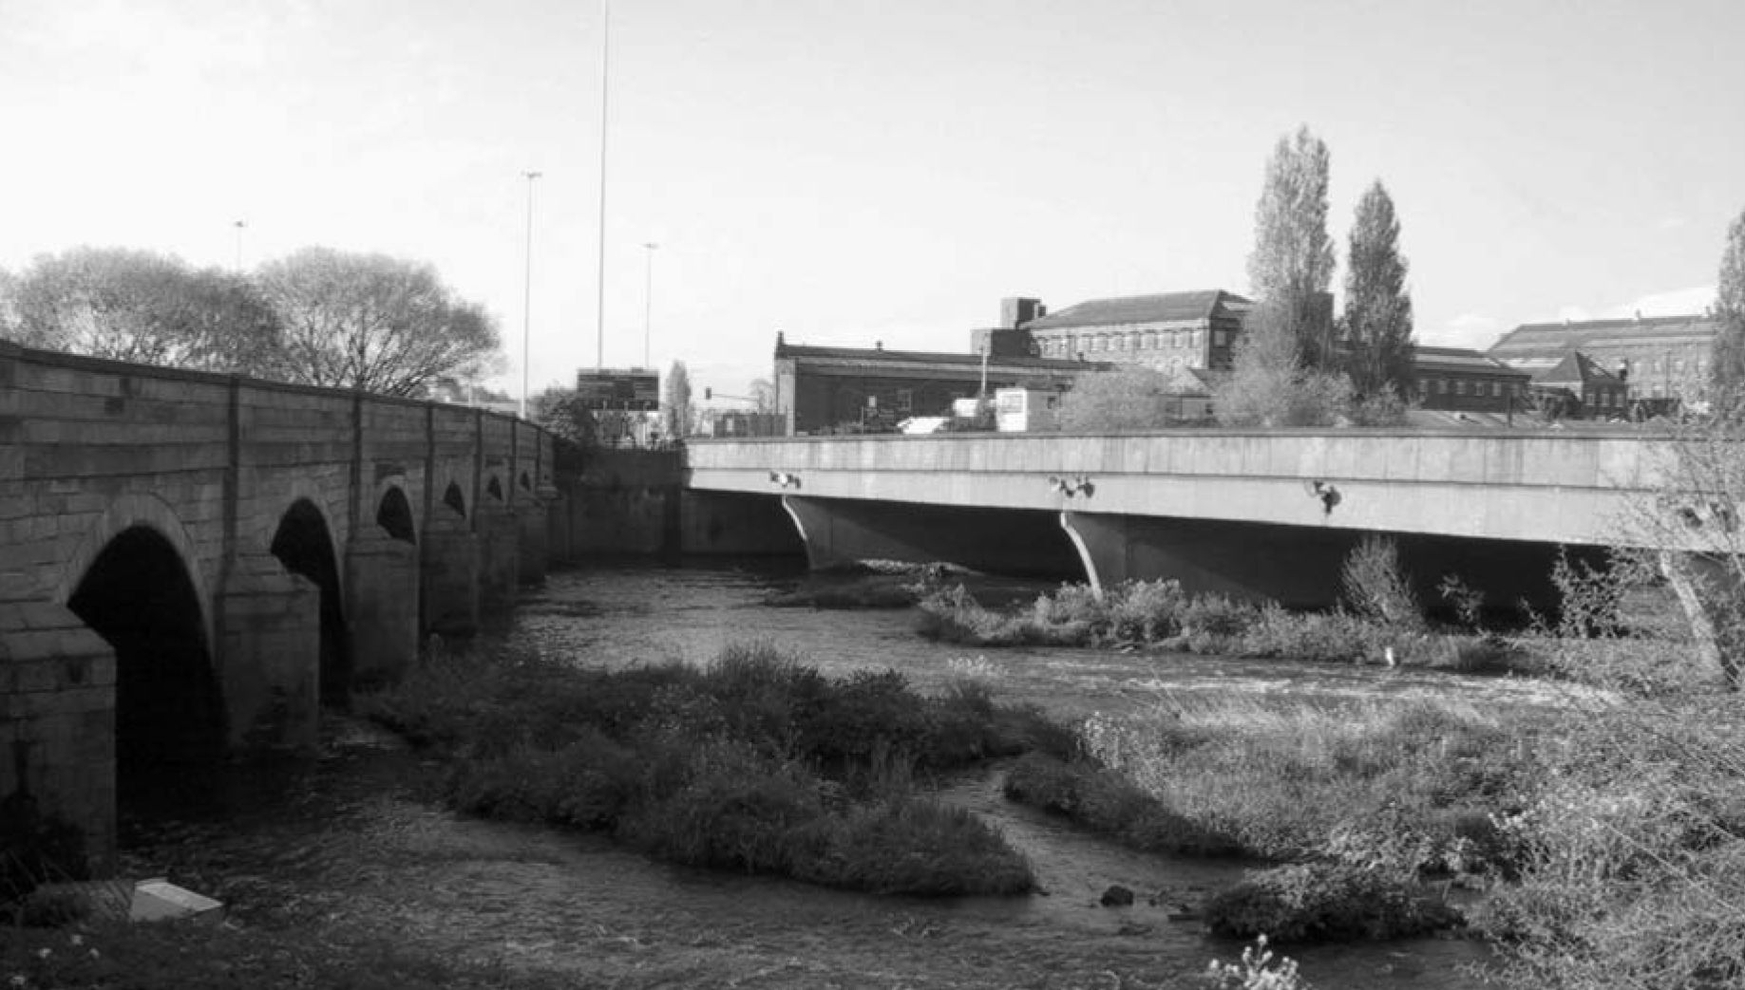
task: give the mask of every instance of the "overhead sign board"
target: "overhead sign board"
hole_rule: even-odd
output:
[[[583,409],[598,410],[654,411],[659,409],[659,377],[655,369],[626,369],[579,370],[577,379],[576,400]]]

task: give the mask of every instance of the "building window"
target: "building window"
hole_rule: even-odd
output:
[[[1197,350],[1202,346],[1202,332],[1198,330],[1194,330],[1189,333],[1189,346]]]
[[[1221,348],[1226,346],[1228,341],[1228,331],[1221,329],[1214,331],[1214,346]]]
[[[913,405],[913,393],[911,389],[898,389],[896,393],[896,405],[898,410],[906,413],[912,411]]]

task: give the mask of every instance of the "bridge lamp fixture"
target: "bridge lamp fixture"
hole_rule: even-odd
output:
[[[1063,477],[1051,475],[1048,479],[1049,488],[1069,499],[1081,494],[1087,498],[1093,496],[1095,491],[1095,483],[1085,475],[1079,475],[1075,477]]]
[[[770,471],[769,478],[771,482],[784,489],[791,487],[797,488],[802,485],[799,476],[788,472]]]

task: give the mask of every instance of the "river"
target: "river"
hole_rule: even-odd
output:
[[[180,849],[201,849],[189,875],[216,888],[244,921],[292,908],[263,905],[263,875],[297,876],[299,910],[326,919],[352,919],[466,957],[573,974],[579,985],[625,987],[1130,988],[1191,987],[1211,959],[1239,956],[1241,945],[1211,937],[1187,914],[1209,891],[1240,878],[1242,864],[1134,853],[1099,840],[1052,816],[1004,801],[997,771],[945,782],[940,795],[985,817],[1031,860],[1044,893],[1021,898],[914,899],[836,892],[785,881],[675,868],[624,851],[603,837],[459,818],[435,807],[411,782],[419,757],[355,721],[334,720],[329,758],[254,814],[169,826]],[[976,651],[922,640],[910,609],[838,611],[770,607],[769,595],[794,589],[804,578],[791,565],[709,563],[680,567],[618,565],[559,572],[523,596],[507,625],[492,633],[516,647],[593,664],[706,663],[728,642],[762,640],[789,650],[833,675],[864,667],[895,667],[924,691],[965,670],[989,681],[999,699],[1034,702],[1064,717],[1141,707],[1179,691],[1313,692],[1333,699],[1448,692],[1449,677],[1423,672],[1150,656],[1068,649]],[[1286,948],[1317,988],[1466,990],[1482,985],[1468,970],[1486,957],[1483,946],[1456,939]],[[1138,892],[1130,908],[1101,908],[1097,897],[1112,883]],[[1495,680],[1462,686],[1508,699],[1524,689]],[[990,598],[1024,593],[1023,586],[981,587]]]

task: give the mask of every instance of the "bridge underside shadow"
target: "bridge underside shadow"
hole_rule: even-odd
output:
[[[1058,514],[1050,511],[994,508],[971,508],[914,503],[828,499],[788,495],[781,500],[803,538],[810,567],[818,569],[851,565],[859,561],[887,560],[917,563],[945,562],[985,573],[1060,578],[1083,578],[1082,567],[1074,547],[1060,527]]]
[[[1196,519],[1065,512],[1060,521],[1079,548],[1087,574],[1099,587],[1133,579],[1174,578],[1191,594],[1222,594],[1245,599],[1267,599],[1292,608],[1320,608],[1335,605],[1341,597],[1341,576],[1346,558],[1366,535],[1383,535],[1396,543],[1401,563],[1421,602],[1433,608],[1441,601],[1437,588],[1450,576],[1482,594],[1485,609],[1495,612],[1518,612],[1522,603],[1549,614],[1558,600],[1551,578],[1559,550],[1555,544],[1406,533],[1372,534],[1366,531]],[[1597,562],[1600,552],[1592,548],[1570,548],[1571,555]]]

